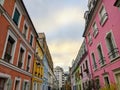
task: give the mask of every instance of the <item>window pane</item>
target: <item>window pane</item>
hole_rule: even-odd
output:
[[[19,19],[20,18],[20,14],[18,10],[16,9],[18,8],[16,8],[14,13],[13,20],[14,21],[16,25],[18,25]]]

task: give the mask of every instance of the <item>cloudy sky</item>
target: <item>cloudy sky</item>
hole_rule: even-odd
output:
[[[87,9],[87,1],[89,0],[24,0],[24,2],[30,16],[37,31],[38,32],[44,32],[46,35],[47,42],[52,58],[54,63],[54,67],[59,66],[63,67],[65,71],[67,71],[69,66],[71,66],[72,60],[76,58],[77,54],[83,39],[82,36],[82,34],[84,30],[84,13]]]

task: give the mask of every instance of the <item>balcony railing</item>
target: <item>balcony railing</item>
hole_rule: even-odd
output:
[[[104,65],[105,63],[105,57],[101,57],[99,61],[99,64]]]
[[[108,55],[110,59],[111,60],[112,60],[119,56],[119,52],[118,48],[115,48],[111,50],[110,51],[108,54]]]

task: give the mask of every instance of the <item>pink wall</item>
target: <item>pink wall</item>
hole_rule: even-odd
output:
[[[120,68],[120,58],[118,58],[118,60],[113,61],[115,62],[110,62],[110,60],[108,56],[108,51],[106,42],[105,37],[106,37],[106,33],[110,32],[111,31],[112,31],[114,40],[115,40],[115,43],[117,47],[119,50],[120,52],[120,35],[119,37],[120,33],[120,9],[118,9],[118,8],[114,6],[114,4],[116,0],[103,0],[102,4],[103,4],[105,8],[107,13],[108,13],[108,19],[102,27],[100,24],[99,11],[101,10],[97,10],[97,12],[95,16],[93,21],[91,24],[89,31],[91,34],[91,36],[93,32],[92,28],[92,24],[94,23],[94,21],[96,21],[99,32],[96,38],[95,39],[92,35],[92,42],[94,42],[90,45],[88,45],[89,52],[90,56],[90,62],[92,66],[92,60],[91,53],[94,52],[96,61],[97,63],[98,68],[95,72],[92,67],[93,73],[93,77],[99,76],[101,85],[105,84],[104,83],[103,73],[104,74],[105,74],[104,71],[106,71],[108,75],[110,82],[115,82],[114,75],[114,74],[113,70],[117,68]],[[106,61],[106,65],[104,67],[100,67],[100,65],[98,61],[99,59],[97,48],[99,44],[102,46],[103,55],[104,55]],[[99,9],[101,9],[100,7],[102,6],[100,5]],[[85,39],[88,41],[88,38]]]

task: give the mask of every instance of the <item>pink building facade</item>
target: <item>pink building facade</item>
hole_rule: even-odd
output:
[[[83,34],[87,43],[87,44],[89,55],[90,64],[92,72],[92,77],[95,83],[94,82],[94,86],[95,90],[99,90],[101,88],[105,88],[107,85],[109,89],[110,88],[118,88],[118,90],[120,90],[120,35],[120,23],[119,25],[120,17],[120,7],[119,9],[120,4],[120,0],[89,0],[88,3],[88,5],[89,11],[86,11],[84,16],[86,21],[85,30]]]

